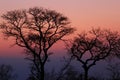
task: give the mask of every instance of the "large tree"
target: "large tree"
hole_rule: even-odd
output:
[[[28,10],[19,10],[9,11],[2,15],[2,17],[4,20],[4,21],[0,26],[1,30],[2,30],[5,37],[7,38],[11,37],[14,39],[15,45],[17,45],[20,47],[24,48],[28,56],[27,58],[33,62],[35,73],[33,70],[33,75],[36,80],[44,80],[44,76],[45,72],[44,68],[45,64],[48,59],[48,58],[51,53],[49,53],[49,49],[58,41],[60,40],[65,36],[73,32],[75,30],[68,24],[70,23],[67,17],[53,10],[50,10],[41,8],[33,7],[35,8],[31,8]]]
[[[119,55],[120,51],[119,47],[120,49],[119,40],[120,42],[119,34],[116,32],[108,30],[94,29],[93,29],[87,33],[79,34],[78,37],[76,37],[71,46],[69,50],[70,52],[71,57],[72,57],[81,63],[84,70],[84,80],[88,80],[88,73],[89,69],[95,65],[96,65],[96,62],[103,60],[104,60],[110,56],[117,55]]]

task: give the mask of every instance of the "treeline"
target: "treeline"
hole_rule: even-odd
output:
[[[69,36],[75,32],[77,30],[73,27],[71,27],[69,19],[65,16],[64,15],[53,10],[46,9],[42,8],[34,7],[35,8],[30,8],[27,10],[19,10],[9,11],[2,15],[1,17],[2,17],[4,21],[0,25],[0,29],[2,32],[5,38],[9,38],[12,37],[14,44],[24,49],[25,54],[27,54],[26,59],[27,59],[31,62],[30,69],[30,73],[31,73],[27,79],[28,80],[106,80],[104,79],[100,79],[102,75],[101,74],[99,78],[89,76],[89,70],[94,66],[100,61],[108,59],[112,60],[114,57],[119,58],[120,56],[120,36],[119,32],[106,29],[94,28],[87,32],[82,33],[78,33],[78,35],[75,35],[74,40],[67,40],[65,37]],[[67,59],[66,63],[58,73],[53,72],[49,73],[48,74],[45,68],[45,65],[48,61],[49,57],[53,54],[50,51],[53,45],[57,44],[58,41],[62,41],[65,42],[65,46],[68,53],[69,58]],[[108,70],[110,71],[111,75],[109,80],[119,80],[120,76],[119,69],[118,69],[113,65],[109,65]],[[74,68],[71,63],[72,60],[78,61],[81,66],[82,64],[82,67],[84,71],[84,73],[79,73],[82,71],[75,71]],[[4,79],[7,80],[9,79]]]

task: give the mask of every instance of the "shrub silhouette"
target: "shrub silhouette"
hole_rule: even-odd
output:
[[[2,64],[1,66],[0,64],[0,80],[15,80],[15,74],[13,74],[13,68],[9,65]]]

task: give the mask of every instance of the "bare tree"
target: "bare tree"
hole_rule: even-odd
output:
[[[112,63],[114,64],[109,63],[107,69],[109,72],[109,80],[119,80],[120,78],[120,63]]]
[[[118,48],[120,47],[119,44],[118,45],[120,38],[119,40],[119,36],[118,33],[113,31],[107,30],[96,29],[92,29],[91,31],[87,33],[79,34],[78,37],[77,36],[72,44],[71,48],[69,49],[71,57],[72,57],[81,63],[84,70],[84,80],[88,80],[88,73],[89,69],[95,65],[96,65],[96,62],[103,60],[104,60],[108,57],[112,55],[117,55],[115,54],[120,55],[117,53],[120,53],[120,50]]]
[[[24,48],[27,54],[27,59],[28,59],[34,63],[35,68],[37,72],[36,71],[34,78],[35,76],[36,80],[44,80],[44,67],[46,62],[47,62],[49,55],[51,55],[51,52],[50,54],[49,50],[56,42],[60,40],[65,36],[73,32],[75,30],[68,24],[70,23],[67,17],[55,11],[41,8],[34,7],[36,8],[31,8],[28,10],[19,10],[9,11],[5,14],[2,15],[2,17],[4,20],[4,22],[0,25],[3,32],[4,36],[8,38],[10,37],[14,38],[15,45],[17,45],[20,47]]]
[[[0,80],[15,80],[15,75],[13,74],[13,70],[11,66],[10,65],[6,65],[2,64],[1,66],[0,64]]]
[[[69,59],[64,61],[65,62],[61,69],[57,72],[56,73],[54,68],[52,71],[53,72],[48,73],[46,79],[47,80],[82,80],[82,74],[81,74],[76,70],[78,69],[73,68],[75,67],[70,64],[71,60]]]
[[[58,78],[58,76],[56,80],[80,80],[78,79],[82,76],[79,76],[82,74],[78,73],[79,72],[75,69],[74,68],[74,67],[70,65],[68,66],[70,67],[66,68],[67,69],[63,72],[65,73]],[[58,73],[58,75],[59,75],[59,74]]]
[[[63,57],[62,63],[63,62],[65,62],[61,69],[60,70],[57,74],[56,80],[60,80],[64,79],[64,77],[68,71],[69,67],[71,69],[72,68],[73,69],[70,64],[72,59],[73,58],[69,58]]]
[[[71,61],[71,57],[70,59],[65,57],[64,57],[62,61],[63,62],[65,62],[63,65],[60,70],[56,71],[54,67],[53,70],[49,72],[45,71],[46,76],[45,74],[45,80],[74,80],[72,79],[77,80],[78,80],[78,77],[80,77],[79,74],[75,68],[74,70],[74,68],[71,64],[70,66]],[[33,76],[33,74],[32,74],[26,79],[29,80],[35,80]],[[32,69],[36,69],[32,66],[31,67],[31,71],[35,71]]]

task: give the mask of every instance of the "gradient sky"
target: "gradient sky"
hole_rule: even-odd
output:
[[[28,8],[36,6],[45,7],[43,8],[53,9],[64,14],[65,15],[69,17],[72,23],[72,25],[78,28],[80,29],[78,30],[84,30],[90,28],[91,26],[98,27],[96,26],[105,27],[113,28],[111,27],[119,28],[120,24],[120,0],[9,0],[11,1],[5,0],[0,0],[0,12],[2,13],[9,10],[20,9]]]
[[[80,31],[87,30],[91,29],[91,27],[97,27],[108,28],[116,30],[119,30],[120,28],[120,0],[0,0],[0,15],[6,12],[7,11],[18,9],[27,9],[33,7],[43,7],[49,9],[55,10],[61,13],[62,13],[67,16],[70,19],[72,27],[76,27],[78,32]],[[3,57],[19,57],[24,55],[20,53],[23,51],[20,48],[16,47],[10,48],[11,41],[5,41],[3,40],[1,34],[0,37],[0,58]]]
[[[76,28],[77,28],[78,33],[79,32],[84,30],[88,30],[92,28],[90,27],[96,27],[109,28],[117,30],[119,30],[120,24],[120,0],[9,0],[11,1],[5,0],[0,0],[0,14],[2,14],[6,12],[7,11],[18,9],[28,9],[28,8],[37,6],[38,7],[43,7],[48,9],[52,9],[64,14],[65,15],[70,19],[71,23],[72,26]],[[0,48],[1,47],[8,44],[9,46],[9,43],[5,44],[1,43],[4,44],[1,46],[0,44]],[[0,42],[2,42],[2,40],[0,37]]]

